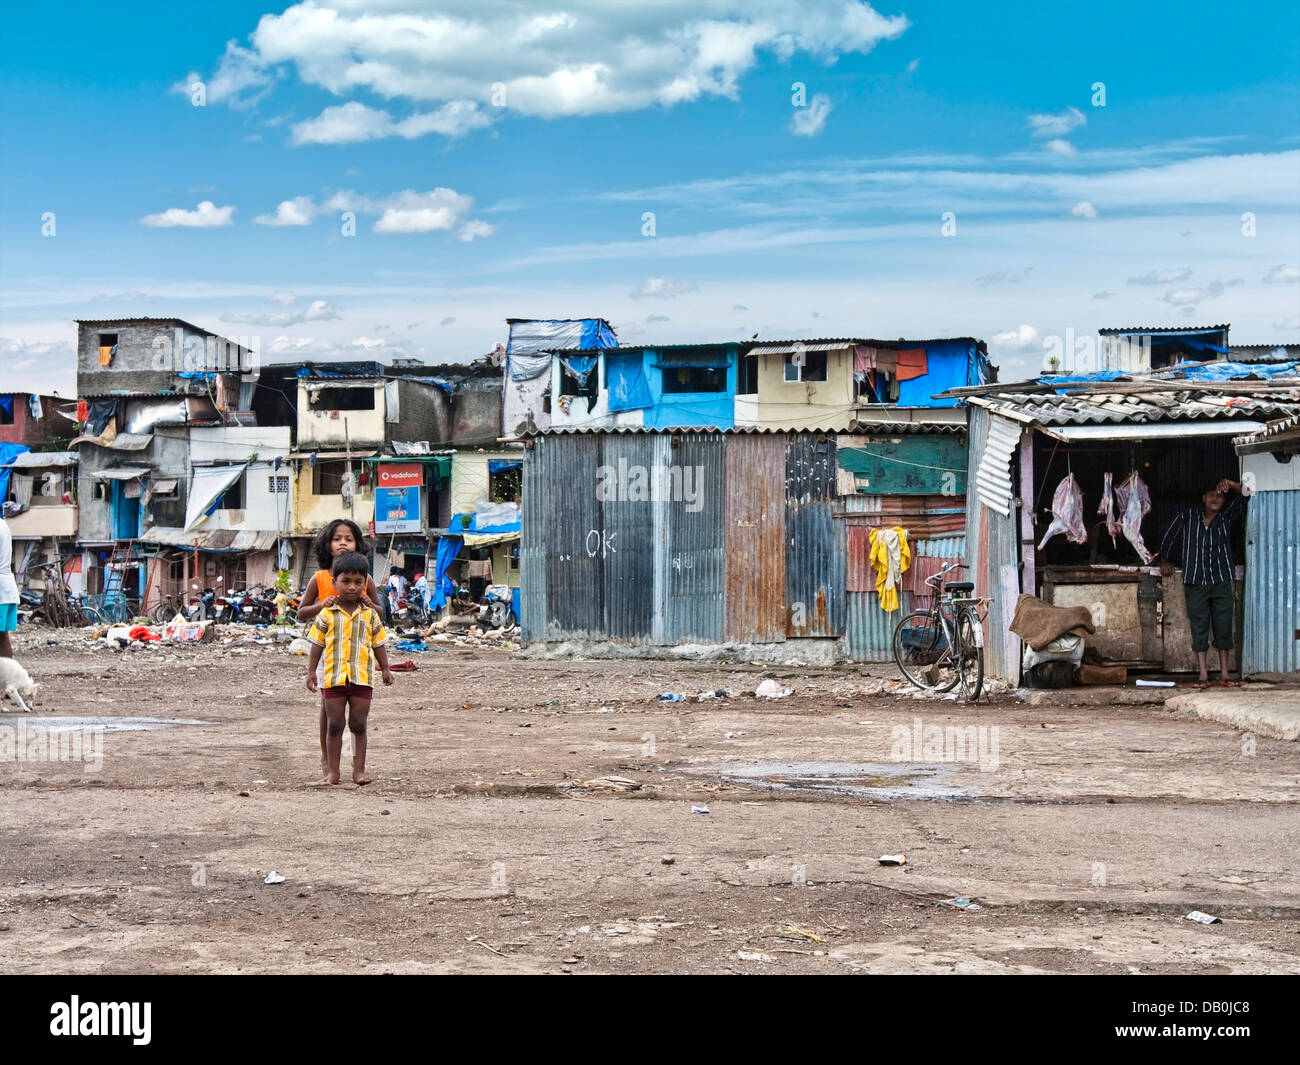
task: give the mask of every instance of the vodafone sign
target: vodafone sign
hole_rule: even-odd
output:
[[[381,465],[378,468],[377,481],[377,487],[381,489],[419,487],[423,485],[423,466],[418,463]]]

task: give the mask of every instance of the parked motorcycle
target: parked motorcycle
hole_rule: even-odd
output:
[[[479,621],[481,625],[491,628],[508,627],[517,623],[513,608],[513,590],[509,585],[488,585],[479,601]]]

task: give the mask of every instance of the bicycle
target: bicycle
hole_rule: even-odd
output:
[[[946,597],[940,590],[944,575],[951,570],[969,568],[957,563],[949,563],[924,583],[934,588],[933,607],[926,611],[916,611],[904,617],[895,628],[892,641],[895,662],[907,680],[920,689],[940,693],[949,692],[960,684],[967,701],[975,702],[981,693],[984,673],[983,633],[979,607],[992,603],[991,599],[962,595],[974,590],[973,581],[951,582],[945,585]]]

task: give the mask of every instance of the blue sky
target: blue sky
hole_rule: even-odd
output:
[[[607,316],[626,343],[852,335],[984,337],[1008,380],[1040,369],[1046,338],[1111,326],[1232,323],[1235,342],[1300,342],[1300,14],[1294,4],[1079,5],[862,4],[853,0],[667,0],[654,4],[322,1],[297,5],[59,4],[7,13],[7,56],[0,79],[0,388],[73,391],[74,317],[177,316],[255,343],[266,358],[396,357],[466,361],[505,339],[506,316]],[[343,211],[355,214],[355,236],[342,235]]]

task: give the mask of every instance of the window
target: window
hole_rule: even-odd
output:
[[[225,492],[218,503],[216,510],[244,509],[244,478],[242,474]]]
[[[340,495],[342,491],[343,479],[347,471],[347,461],[318,462],[313,469],[312,488],[313,494],[319,496]]]
[[[109,366],[116,353],[118,334],[98,334],[98,360],[100,366]]]
[[[753,395],[758,393],[758,355],[747,355],[742,358],[738,370],[738,395]]]
[[[789,382],[823,382],[827,380],[827,351],[802,351],[784,356],[784,381]]]
[[[0,425],[9,425],[14,423],[14,406],[19,400],[17,396],[8,396],[9,401],[8,405],[0,404]]]
[[[186,514],[185,499],[178,494],[173,497],[153,498],[150,503],[150,512],[152,516],[154,525],[171,528],[179,528],[184,526]]]
[[[104,501],[108,499],[108,485],[106,481],[97,479],[93,482],[92,499],[99,501]]]
[[[288,494],[290,490],[290,478],[287,476],[281,476],[273,475],[268,477],[268,492],[272,494]]]
[[[684,366],[678,367],[663,367],[663,393],[700,393],[723,392],[726,387],[726,369]]]
[[[509,468],[489,473],[489,499],[494,502],[517,502],[521,499],[522,479],[522,464]]]
[[[315,410],[374,410],[376,405],[375,388],[368,386],[363,387],[327,387],[309,393],[309,408]]]
[[[593,409],[597,401],[599,381],[599,367],[593,367],[588,377],[585,385],[580,385],[577,379],[562,367],[560,373],[560,397],[584,397],[587,401],[587,413]],[[559,407],[567,413],[569,405],[562,402]]]

